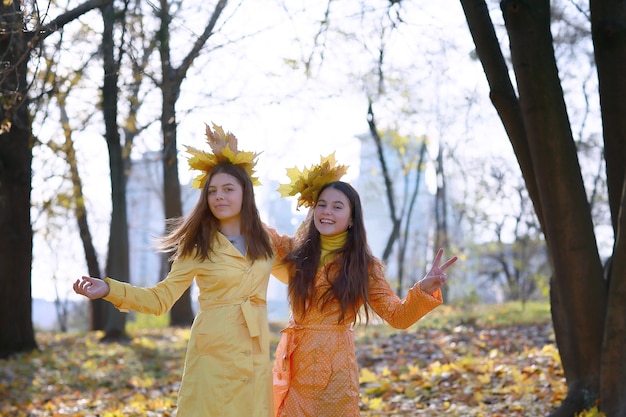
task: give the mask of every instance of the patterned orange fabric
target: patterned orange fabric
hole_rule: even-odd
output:
[[[359,395],[358,368],[354,346],[354,337],[351,325],[355,317],[349,313],[342,324],[338,324],[341,308],[338,302],[325,305],[323,310],[314,304],[306,316],[294,314],[287,328],[283,330],[277,350],[273,371],[274,393],[274,408],[276,417],[344,417],[359,416]],[[393,327],[403,329],[409,327],[442,302],[440,290],[431,295],[421,291],[418,285],[410,289],[405,300],[397,297],[385,278],[382,263],[376,262],[370,270],[369,301],[373,311]],[[316,299],[327,290],[329,285],[325,266],[316,274]],[[286,248],[278,246],[279,255]],[[275,244],[280,242],[274,237]]]

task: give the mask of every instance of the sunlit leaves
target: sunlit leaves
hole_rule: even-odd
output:
[[[252,152],[245,152],[238,149],[238,141],[236,137],[233,133],[224,131],[222,127],[212,122],[213,130],[210,125],[206,125],[206,132],[207,142],[213,152],[206,152],[187,145],[186,148],[187,152],[191,155],[188,161],[190,168],[194,170],[203,171],[193,181],[192,187],[202,189],[207,178],[211,170],[217,165],[221,163],[230,163],[241,166],[248,174],[252,181],[253,185],[260,185],[259,178],[254,176],[256,161],[258,153]]]
[[[49,334],[38,334],[38,341],[42,351],[20,356],[1,363],[0,415],[21,416],[53,416],[62,415],[85,416],[165,416],[174,415],[176,397],[181,376],[183,356],[188,338],[188,330],[177,330],[168,329],[156,331],[143,330],[127,344],[108,344],[99,342],[99,332],[87,335]]]
[[[362,400],[362,415],[375,415],[502,416],[545,415],[565,398],[566,390],[557,351],[551,339],[551,327],[547,326],[518,326],[499,329],[483,329],[475,327],[461,326],[445,331],[427,329],[398,333],[385,339],[372,340],[370,345],[357,345],[358,356],[361,363],[360,377]],[[374,351],[378,352],[377,356],[371,355]]]
[[[297,208],[302,206],[307,207],[312,207],[317,199],[320,189],[325,185],[331,182],[339,180],[347,172],[348,166],[339,164],[338,165],[334,151],[331,155],[320,157],[320,163],[305,167],[301,170],[296,167],[287,169],[287,175],[291,181],[286,184],[280,184],[278,191],[283,197],[294,196],[299,194],[297,202]]]

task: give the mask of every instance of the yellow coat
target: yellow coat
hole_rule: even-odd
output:
[[[192,258],[184,258],[174,261],[169,275],[154,287],[148,288],[137,287],[107,278],[111,291],[105,299],[111,302],[121,311],[133,310],[144,313],[159,315],[166,313],[195,279],[199,290],[199,311],[192,325],[178,400],[177,417],[270,417],[273,409],[272,385],[266,298],[268,282],[275,258],[250,263],[222,234],[218,234],[211,260],[200,261]]]

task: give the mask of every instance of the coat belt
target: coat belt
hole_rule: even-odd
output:
[[[351,329],[351,324],[298,324],[290,320],[286,328],[281,331],[285,332],[289,332],[293,330],[307,330],[330,331],[345,331]]]
[[[255,307],[266,306],[266,300],[255,297],[246,297],[248,296],[237,299],[224,299],[204,300],[200,300],[200,308],[202,312],[211,308],[225,306],[240,306],[244,319],[251,337],[258,337],[260,334],[259,322],[258,318],[259,312]]]

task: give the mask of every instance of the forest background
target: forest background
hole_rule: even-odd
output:
[[[163,154],[165,217],[181,215],[180,178],[187,175],[177,142],[201,147],[203,139],[198,127],[213,120],[238,134],[243,148],[262,149],[261,179],[282,176],[285,166],[272,161],[313,163],[308,157],[337,151],[337,159],[351,161],[349,138],[367,131],[376,144],[392,228],[387,247],[402,253],[412,200],[395,207],[394,185],[401,186],[386,170],[384,147],[393,147],[407,173],[433,172],[435,193],[433,247],[443,246],[486,265],[483,277],[502,280],[509,298],[524,300],[549,293],[556,336],[569,392],[555,415],[569,415],[597,404],[613,414],[625,409],[626,369],[616,365],[624,346],[623,306],[617,302],[626,282],[619,212],[623,204],[624,119],[618,96],[625,83],[618,71],[625,65],[623,15],[616,1],[600,7],[592,2],[441,1],[434,4],[416,1],[340,2],[221,1],[190,5],[183,2],[118,2],[94,0],[40,8],[38,2],[2,2],[2,116],[0,188],[1,208],[2,300],[12,313],[2,318],[2,355],[26,351],[36,346],[30,313],[31,278],[66,279],[66,259],[60,252],[73,227],[66,219],[75,217],[89,275],[128,278],[128,242],[125,213],[125,174],[131,156],[153,149]],[[105,304],[92,303],[90,328],[104,330],[104,339],[117,339],[125,334],[125,318]],[[188,323],[192,315],[189,301],[172,310],[172,325]],[[50,243],[59,265],[51,269],[49,258],[32,256],[30,228],[34,228],[35,255]],[[447,234],[449,221],[465,225],[461,240]],[[543,250],[543,263],[530,260]],[[348,141],[342,151],[337,141]]]

